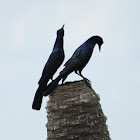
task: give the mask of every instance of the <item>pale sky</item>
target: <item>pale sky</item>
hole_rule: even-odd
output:
[[[37,84],[42,72],[44,66],[52,50],[56,37],[56,31],[61,28],[64,23],[65,25],[64,48],[66,56],[64,62],[55,75],[56,77],[63,67],[64,63],[69,59],[75,50],[79,46],[90,37],[94,35],[99,35],[105,40],[100,53],[96,45],[92,57],[87,65],[83,70],[83,75],[91,81],[93,89],[100,95],[102,108],[107,120],[108,129],[112,140],[136,140],[140,139],[139,133],[140,123],[140,72],[140,49],[139,45],[140,21],[140,2],[137,0],[72,0],[61,0],[57,1],[39,0],[41,1],[33,0],[4,0],[0,0],[0,58],[1,67],[0,72],[0,84],[2,85],[0,91],[0,108],[1,112],[0,121],[0,139],[3,140],[43,140],[47,138],[47,130],[45,126],[47,121],[46,116],[47,116],[45,108],[46,102],[48,98],[44,98],[41,110],[37,111],[32,110],[32,102],[38,85]],[[82,80],[79,76],[73,73],[67,78],[66,82],[69,81]]]

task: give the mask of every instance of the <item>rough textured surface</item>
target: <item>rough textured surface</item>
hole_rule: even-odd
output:
[[[100,98],[99,97],[92,88],[89,88],[85,82],[86,81],[80,80],[82,81],[78,81],[64,84],[65,85],[59,85],[49,97],[50,98],[47,104],[47,112],[48,122],[46,126],[47,126],[47,140],[99,140],[110,140],[110,138],[108,130],[106,123],[106,118],[104,115],[99,102]]]

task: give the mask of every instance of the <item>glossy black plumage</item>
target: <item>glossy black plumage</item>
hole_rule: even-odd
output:
[[[64,66],[66,67],[60,72],[59,76],[46,87],[44,93],[43,92],[44,96],[45,96],[49,95],[56,87],[57,86],[59,81],[62,79],[62,82],[64,82],[64,81],[69,74],[74,71],[75,73],[79,75],[83,78],[86,79],[81,73],[83,68],[85,67],[91,57],[93,50],[95,45],[98,44],[99,46],[99,51],[101,48],[102,43],[103,45],[103,41],[101,37],[97,36],[94,36],[90,38],[79,47],[76,50],[70,59],[66,62]]]
[[[34,100],[32,106],[33,109],[40,110],[42,102],[43,94],[44,89],[47,84],[49,80],[53,78],[53,76],[57,70],[63,62],[64,58],[63,41],[64,31],[63,27],[59,30],[57,32],[57,37],[55,42],[54,47],[50,56],[43,70],[42,75],[38,83],[39,85],[39,86],[35,94]]]

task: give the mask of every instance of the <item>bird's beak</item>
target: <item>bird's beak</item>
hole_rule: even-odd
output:
[[[64,24],[61,29],[63,29],[65,24]]]
[[[101,51],[101,45],[99,45],[99,51]]]

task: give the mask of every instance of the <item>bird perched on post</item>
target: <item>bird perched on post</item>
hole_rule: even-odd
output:
[[[40,110],[42,102],[43,94],[44,89],[50,79],[52,80],[53,76],[62,63],[63,63],[64,59],[63,41],[64,31],[64,24],[63,27],[57,31],[57,37],[55,42],[54,47],[50,56],[43,70],[42,75],[38,83],[39,85],[39,86],[35,94],[34,100],[32,106],[32,108],[36,110]]]
[[[46,87],[44,91],[43,95],[46,96],[52,93],[52,92],[57,86],[59,81],[62,79],[62,83],[63,83],[65,79],[66,79],[68,75],[74,71],[75,73],[79,75],[83,78],[87,80],[88,79],[84,77],[81,72],[82,72],[83,69],[86,65],[91,57],[93,50],[95,45],[98,44],[99,48],[99,52],[101,50],[101,46],[103,43],[103,39],[99,36],[93,36],[86,41],[79,47],[76,50],[70,59],[66,62],[64,66],[66,67],[60,72],[59,76]]]

